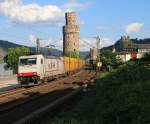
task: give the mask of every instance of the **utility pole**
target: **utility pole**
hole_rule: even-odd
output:
[[[97,47],[97,56],[99,62],[100,60],[100,37],[98,35],[96,38],[97,43],[96,41]]]
[[[38,37],[36,40],[36,52],[37,54],[40,53],[40,39]]]
[[[98,36],[96,37],[97,43],[97,58],[96,67],[96,71],[100,71],[102,64],[100,61],[100,37]]]

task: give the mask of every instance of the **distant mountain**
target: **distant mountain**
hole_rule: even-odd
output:
[[[84,59],[90,58],[90,53],[87,51],[81,51],[80,53],[80,57]]]
[[[60,50],[53,48],[47,48],[44,47],[40,48],[41,53],[47,56],[62,56],[63,54],[64,53]],[[34,53],[35,52],[35,48],[33,48]]]
[[[19,47],[22,45],[20,45],[6,41],[2,40],[0,40],[0,56],[2,56],[6,55],[8,48],[12,48]]]
[[[10,48],[22,47],[24,45],[21,45],[10,42],[2,40],[0,40],[0,60],[7,54],[7,50]],[[64,53],[60,50],[52,48],[40,48],[41,53],[47,56],[50,56],[48,55],[53,56],[62,56],[63,54]],[[89,52],[80,52],[80,56],[81,58],[85,58],[89,56]],[[24,46],[30,49],[33,53],[37,50],[36,49],[35,47]]]
[[[36,50],[36,48],[27,46],[21,45],[6,41],[2,40],[0,40],[0,56],[5,56],[7,54],[7,50],[10,48],[23,47],[23,46],[28,48],[33,52],[37,51]],[[58,56],[62,55],[62,51],[56,49],[50,48],[41,48],[41,52],[45,55]]]

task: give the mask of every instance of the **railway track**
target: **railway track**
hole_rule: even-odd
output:
[[[26,89],[19,87],[19,88],[11,89],[11,90],[0,93],[0,98],[13,94],[20,92],[21,92]]]
[[[3,124],[18,123],[23,123],[34,118],[37,113],[40,113],[37,115],[39,115],[43,112],[38,110],[40,110],[47,111],[48,109],[43,110],[43,106],[44,107],[50,104],[52,110],[53,107],[54,108],[55,105],[62,102],[62,101],[66,101],[65,96],[70,96],[75,92],[82,87],[80,87],[79,84],[83,83],[83,84],[88,82],[94,77],[95,73],[91,72],[81,72],[76,74],[60,80],[55,81],[52,83],[44,84],[41,86],[39,86],[27,89],[28,90],[19,90],[17,91],[13,90],[11,91],[0,95],[0,120]],[[10,94],[13,93],[12,95]],[[58,101],[60,102],[55,102]]]
[[[54,81],[43,83],[45,84],[40,84],[40,86],[30,87],[28,88],[20,87],[13,89],[11,89],[11,90],[0,93],[0,104],[6,103],[7,102],[2,100],[4,100],[4,96],[6,98],[12,98],[15,94],[21,94],[25,93],[25,94],[29,92],[33,92],[32,91],[41,89],[42,87],[46,87],[50,85],[53,85],[56,81],[55,79]],[[82,72],[79,72],[75,74],[71,77],[73,77],[80,74]],[[61,81],[66,80],[66,78],[61,79],[57,80],[57,82],[59,81],[63,82]],[[50,83],[52,84],[47,84]],[[11,100],[13,99],[9,99]]]

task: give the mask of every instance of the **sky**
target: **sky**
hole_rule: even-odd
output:
[[[101,47],[108,46],[116,42],[121,36],[128,35],[132,38],[137,38],[141,39],[150,37],[150,18],[149,14],[150,10],[150,0],[0,0],[0,39],[10,41],[19,44],[31,46],[35,46],[35,39],[40,37],[41,41],[41,45],[46,46],[47,44],[51,44],[61,49],[62,49],[62,27],[65,23],[65,12],[73,11],[77,13],[77,22],[80,26],[80,46],[81,50],[88,50],[92,47],[96,46],[96,42],[95,37],[99,36],[101,40],[100,45]]]

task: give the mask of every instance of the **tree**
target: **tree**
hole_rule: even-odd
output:
[[[17,73],[18,67],[18,63],[19,57],[24,55],[28,55],[30,51],[29,48],[22,47],[18,47],[16,48],[9,48],[8,51],[6,58],[5,56],[5,61],[7,65],[7,67],[13,70],[13,73]]]
[[[149,62],[150,60],[150,53],[145,53],[142,59],[144,61],[145,61]]]
[[[119,58],[115,57],[118,55],[115,53],[110,52],[112,51],[105,51],[103,52],[102,52],[100,56],[100,60],[103,64],[103,67],[107,68],[110,67],[116,68],[120,63],[120,62]]]

